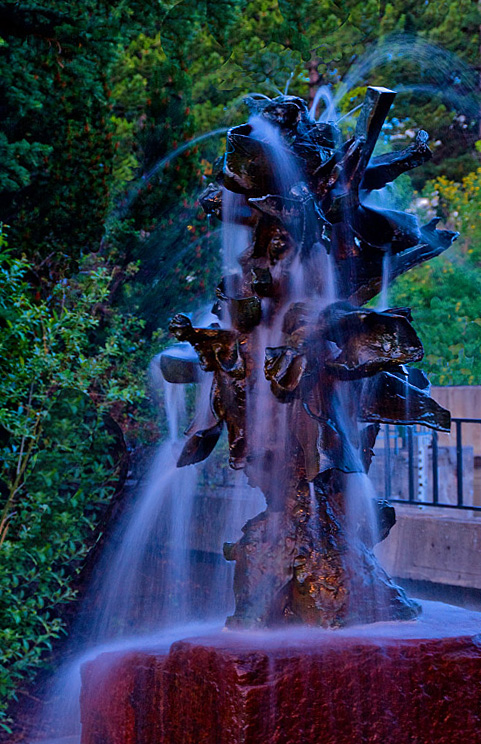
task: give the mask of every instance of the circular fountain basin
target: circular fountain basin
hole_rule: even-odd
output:
[[[481,614],[436,602],[423,602],[423,614],[417,621],[381,623],[338,630],[299,628],[250,632],[228,631],[217,628],[198,637],[180,637],[169,649],[146,641],[145,647],[102,654],[83,666],[81,704],[82,744],[304,744],[466,744],[481,741]]]

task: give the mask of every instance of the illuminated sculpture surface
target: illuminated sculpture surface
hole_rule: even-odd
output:
[[[395,93],[383,88],[369,88],[352,139],[345,141],[335,124],[313,122],[303,99],[288,96],[248,99],[252,115],[247,124],[229,130],[226,151],[216,180],[200,198],[205,211],[252,235],[250,242],[218,287],[215,311],[220,321],[205,328],[193,327],[189,317],[179,314],[170,321],[173,335],[195,348],[197,359],[175,354],[175,346],[161,357],[162,372],[169,382],[198,381],[197,365],[213,374],[210,420],[191,432],[178,461],[179,467],[201,461],[211,453],[223,428],[227,428],[231,467],[244,470],[251,485],[262,489],[267,509],[246,524],[239,542],[223,546],[226,559],[236,561],[234,587],[237,608],[227,624],[248,627],[295,623],[334,627],[356,622],[414,618],[420,610],[386,574],[372,553],[374,541],[385,538],[394,522],[394,508],[362,493],[380,423],[418,424],[449,432],[450,414],[429,397],[429,383],[421,370],[406,366],[422,359],[423,347],[412,325],[409,308],[375,310],[362,307],[380,292],[383,279],[390,281],[410,268],[437,255],[450,246],[457,234],[436,228],[436,219],[421,228],[413,215],[374,206],[370,194],[431,157],[423,130],[406,150],[371,157]],[[371,528],[370,511],[379,529],[377,538]]]

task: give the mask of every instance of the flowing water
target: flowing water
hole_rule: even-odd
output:
[[[180,146],[158,161],[151,169],[140,176],[128,190],[119,204],[118,208],[112,211],[109,219],[123,217],[127,214],[129,208],[141,189],[147,186],[153,177],[179,156],[204,140],[223,135],[228,131],[228,127],[221,127],[198,136]]]
[[[234,296],[236,292],[236,279],[241,275],[238,259],[249,246],[251,237],[251,229],[244,222],[245,214],[247,207],[245,197],[222,187],[222,243],[223,269],[225,281],[225,288],[229,296]]]
[[[387,250],[383,257],[382,282],[381,287],[381,291],[379,295],[379,299],[377,305],[377,311],[383,311],[389,308],[389,296],[390,274],[390,254]]]
[[[248,122],[252,129],[249,135],[266,146],[267,155],[271,157],[271,162],[277,193],[284,195],[288,195],[291,188],[302,180],[301,173],[294,157],[288,149],[279,129],[273,125],[267,120],[260,116],[251,116]]]
[[[159,447],[142,491],[118,526],[105,548],[85,605],[70,635],[69,660],[58,670],[48,686],[44,716],[36,730],[54,732],[55,737],[73,737],[71,741],[79,741],[79,711],[80,669],[83,663],[107,650],[166,644],[166,649],[176,638],[222,625],[226,615],[233,610],[232,566],[219,559],[223,541],[237,539],[242,525],[262,507],[261,495],[252,488],[250,498],[246,498],[246,488],[242,473],[237,474],[236,487],[223,500],[221,532],[202,537],[202,523],[194,523],[196,506],[201,506],[198,483],[203,474],[203,465],[176,468],[176,462],[181,446],[181,433],[187,423],[184,386],[164,383],[164,399],[169,431],[169,438]],[[196,591],[192,571],[198,557],[195,553],[196,544],[204,540],[204,549],[218,557],[208,576],[203,578],[203,598]],[[200,427],[207,414],[211,380],[208,374],[198,387],[197,422]],[[158,378],[159,358],[153,361],[154,378]],[[205,512],[200,510],[201,519],[205,519]],[[214,618],[208,626],[204,620]]]
[[[477,77],[469,67],[458,57],[444,49],[431,44],[418,36],[414,37],[407,35],[394,35],[374,46],[354,63],[336,89],[332,105],[337,109],[344,98],[359,85],[363,85],[367,79],[372,79],[372,74],[375,70],[375,85],[391,84],[392,88],[393,66],[407,62],[413,76],[413,81],[396,88],[401,93],[406,92],[434,94],[451,102],[458,111],[470,117],[478,117],[478,107],[476,96]]]

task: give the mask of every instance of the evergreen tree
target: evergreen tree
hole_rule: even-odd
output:
[[[112,63],[128,40],[139,33],[141,24],[160,25],[163,10],[155,2],[122,4],[119,9],[112,2],[68,2],[61,0],[50,2],[47,8],[26,0],[22,3],[6,2],[0,4],[0,90],[2,99],[0,199],[0,219],[11,224],[11,241],[18,251],[24,251],[43,275],[63,272],[84,253],[98,247],[109,202],[114,146],[111,118],[112,105],[109,72]]]

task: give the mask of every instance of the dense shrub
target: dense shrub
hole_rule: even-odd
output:
[[[95,538],[99,515],[114,493],[122,461],[122,435],[110,415],[114,413],[128,431],[129,410],[135,406],[140,418],[145,396],[142,376],[138,370],[144,365],[142,341],[139,336],[142,324],[128,318],[108,317],[107,302],[111,277],[104,268],[86,266],[77,278],[59,281],[47,299],[39,298],[28,281],[29,263],[8,253],[4,233],[0,233],[0,501],[0,650],[0,716],[20,682],[32,675],[62,628],[60,605],[75,598],[72,582],[76,571]]]

